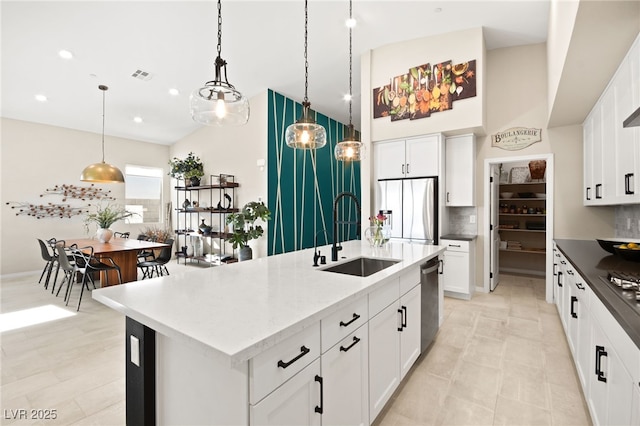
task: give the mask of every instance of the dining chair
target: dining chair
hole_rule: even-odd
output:
[[[168,238],[164,243],[168,245],[162,248],[158,256],[151,260],[138,262],[138,266],[143,273],[142,279],[148,278],[152,278],[155,272],[156,276],[160,276],[169,275],[169,272],[165,265],[171,260],[173,249],[174,239]]]
[[[149,259],[147,258],[154,258],[155,254],[153,250],[143,250],[138,253],[137,257],[138,261],[145,261]],[[144,234],[139,234],[137,238],[137,240],[144,241],[151,241],[151,238]]]
[[[115,231],[113,234],[115,238],[129,238],[130,236],[130,232],[119,232]]]
[[[41,283],[46,271],[46,277],[44,285],[44,289],[48,289],[49,282],[51,274],[53,270],[53,266],[57,263],[57,255],[55,249],[55,245],[57,240],[55,238],[51,238],[45,243],[42,239],[37,239],[41,250],[41,257],[46,263],[44,267],[39,280],[38,283]],[[57,277],[57,269],[56,271],[56,279]],[[55,278],[54,280],[54,287],[55,285]]]
[[[112,270],[117,271],[118,279],[121,285],[122,279],[120,267],[109,257],[104,257],[97,259],[94,255],[94,249],[90,246],[79,248],[71,246],[71,251],[75,261],[75,269],[83,275],[77,310],[79,310],[83,294],[85,288],[90,291],[87,280],[92,282],[94,289],[96,288],[92,274],[96,272],[106,272]],[[71,280],[71,285],[69,289],[69,293],[71,292],[74,280]],[[105,284],[108,285],[108,277],[105,273]],[[66,303],[68,305],[69,298],[68,296]]]
[[[78,270],[76,266],[75,259],[72,253],[72,248],[67,248],[62,244],[58,244],[57,249],[60,267],[63,270],[64,278],[59,287],[56,293],[57,298],[65,282],[67,283],[64,297],[65,303],[69,297],[71,284],[76,278]],[[78,248],[74,244],[73,248]]]

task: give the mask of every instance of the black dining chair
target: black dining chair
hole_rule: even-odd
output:
[[[155,254],[153,250],[143,250],[138,253],[137,257],[139,262],[148,260],[150,258],[154,258]],[[139,234],[137,238],[137,240],[144,241],[151,241],[151,238],[144,234]]]
[[[38,283],[41,283],[43,278],[46,272],[46,277],[44,285],[44,289],[48,289],[49,282],[54,265],[57,265],[57,268],[59,268],[55,246],[58,240],[51,238],[45,243],[42,239],[37,239],[41,250],[41,257],[46,263],[44,267],[39,280]],[[58,269],[56,269],[56,274],[54,280],[54,288],[55,286],[55,280],[57,279]]]
[[[113,234],[115,238],[124,238],[128,239],[130,236],[130,232],[119,232],[115,231]]]
[[[75,259],[70,248],[66,248],[63,244],[58,244],[57,247],[58,259],[60,267],[64,274],[64,278],[59,287],[56,293],[56,297],[58,296],[65,282],[67,283],[64,297],[65,303],[68,299],[72,283],[76,278],[78,270],[75,263]]]
[[[138,262],[138,266],[143,273],[142,279],[148,278],[152,278],[155,272],[156,276],[160,276],[169,275],[169,272],[165,265],[171,260],[173,249],[174,239],[169,238],[164,243],[168,245],[164,247],[163,246],[159,255],[151,260]]]
[[[117,271],[118,279],[121,285],[122,279],[120,267],[109,257],[103,257],[99,260],[94,256],[93,247],[89,246],[81,248],[71,246],[71,252],[74,258],[76,270],[83,275],[77,310],[79,310],[83,294],[85,288],[90,291],[87,280],[92,282],[94,289],[96,288],[92,273],[113,270]],[[73,279],[68,292],[70,293],[73,287]],[[105,284],[108,285],[108,277],[105,273],[106,280]],[[70,297],[67,297],[67,306]]]

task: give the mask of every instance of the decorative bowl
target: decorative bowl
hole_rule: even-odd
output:
[[[615,251],[614,246],[619,245],[622,243],[619,241],[613,241],[600,239],[596,239],[601,248],[608,252],[615,255]]]
[[[511,197],[515,194],[512,192],[501,192],[500,194],[500,198],[506,199],[513,198]]]

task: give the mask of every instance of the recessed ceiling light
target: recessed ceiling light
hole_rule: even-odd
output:
[[[351,18],[346,20],[346,26],[350,28],[354,28],[356,26],[357,22],[355,18]]]
[[[40,102],[45,102],[47,101],[47,97],[45,95],[41,94],[37,94],[36,96],[35,94],[35,99]]]
[[[436,13],[438,13],[442,12],[442,8],[438,7],[434,9],[435,14]]]
[[[179,90],[175,88],[170,88],[172,89],[168,89],[170,90],[168,91],[170,95],[175,96],[179,95],[180,94]]]
[[[67,50],[63,50],[65,49],[58,51],[58,54],[61,58],[66,59],[72,59],[73,57],[73,53]]]
[[[137,123],[142,123],[143,121],[143,119],[141,117],[137,116],[136,115],[133,119],[134,122]]]
[[[348,94],[345,94],[343,98],[344,100],[348,102],[349,101],[352,99],[352,95]]]

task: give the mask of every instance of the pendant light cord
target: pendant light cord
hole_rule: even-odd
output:
[[[304,44],[304,48],[305,70],[305,91],[304,102],[308,104],[308,57],[307,53],[308,41],[307,42],[308,36],[308,2],[309,1],[305,0],[305,21]]]
[[[349,27],[349,125],[352,126],[352,100],[353,96],[352,91],[352,24]],[[349,18],[351,24],[353,22],[352,9],[352,1],[350,0],[349,3]]]
[[[104,154],[105,138],[105,93],[107,89],[108,91],[108,87],[100,84],[99,89],[102,90],[103,96],[103,100],[102,129],[102,163],[106,162],[105,161],[105,152]]]
[[[217,6],[218,10],[218,31],[217,35],[218,39],[217,50],[218,57],[221,57],[221,49],[222,29],[222,23],[221,6],[221,2],[222,1],[218,0]]]

